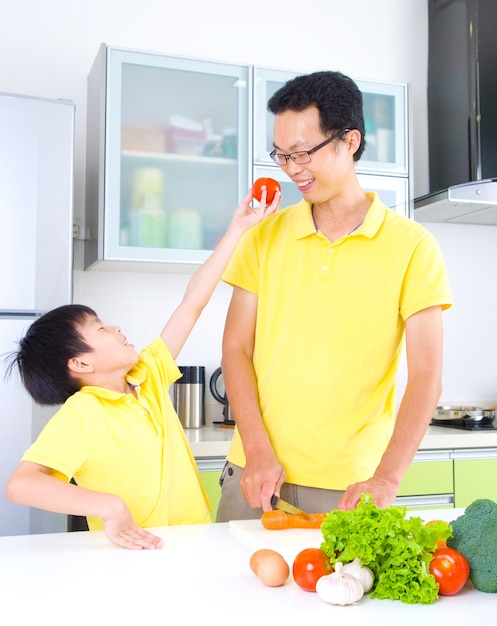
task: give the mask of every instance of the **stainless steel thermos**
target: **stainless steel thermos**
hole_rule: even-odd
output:
[[[199,428],[205,425],[205,366],[179,366],[179,369],[182,373],[182,377],[174,383],[173,403],[176,411],[181,423],[184,428]]]

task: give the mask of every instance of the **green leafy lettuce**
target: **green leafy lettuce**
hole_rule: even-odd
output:
[[[446,540],[451,534],[451,527],[444,522],[437,522],[426,525],[420,517],[406,518],[406,507],[392,506],[382,509],[373,503],[371,494],[363,494],[356,508],[348,511],[335,510],[329,513],[320,527],[324,540],[320,547],[330,558],[333,563],[339,561],[345,564],[359,558],[362,564],[370,568],[375,576],[375,580],[371,593],[371,598],[398,600],[410,604],[419,603],[432,604],[438,596],[438,585],[429,571],[429,565],[437,545],[437,540]]]

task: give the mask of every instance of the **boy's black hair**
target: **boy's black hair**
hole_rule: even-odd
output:
[[[7,377],[16,366],[19,371],[22,383],[28,392],[37,403],[45,405],[54,405],[63,404],[66,399],[78,391],[81,385],[77,379],[71,375],[67,365],[69,360],[91,350],[84,340],[78,329],[89,319],[97,316],[94,310],[84,305],[71,304],[62,306],[52,310],[43,315],[32,324],[23,338],[18,341],[19,349],[8,356]]]
[[[271,97],[268,103],[268,108],[274,115],[290,110],[300,112],[311,106],[316,106],[319,112],[321,130],[327,135],[334,131],[339,131],[345,129],[357,129],[361,134],[361,145],[354,155],[354,161],[359,160],[365,148],[365,132],[362,94],[354,81],[342,73],[333,71],[320,71],[314,73],[298,76],[290,80]]]

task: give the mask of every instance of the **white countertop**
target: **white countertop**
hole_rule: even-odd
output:
[[[196,458],[209,457],[220,457],[224,458],[227,454],[229,450],[230,444],[233,434],[233,428],[227,428],[219,426],[206,426],[198,429],[185,429],[186,435],[193,453]]]
[[[497,430],[472,431],[436,426],[430,426],[421,443],[419,450],[487,448],[497,448]],[[207,426],[199,429],[185,429],[186,434],[195,457],[199,458],[206,457],[225,457],[228,452],[233,432],[233,429],[216,426]]]
[[[497,447],[497,430],[489,430],[471,431],[455,428],[436,426],[429,426],[418,450],[444,449],[479,448],[488,448]]]
[[[256,532],[241,533],[224,524],[166,527],[153,530],[164,539],[165,548],[155,551],[130,551],[111,545],[102,531],[7,537],[0,537],[0,624],[35,624],[39,626],[73,626],[115,624],[178,623],[221,626],[240,623],[278,623],[334,624],[342,622],[352,625],[380,624],[384,626],[421,623],[425,625],[483,623],[496,611],[497,595],[478,592],[470,584],[454,597],[441,597],[432,605],[407,605],[398,601],[372,600],[367,596],[356,605],[344,607],[334,606],[322,602],[315,593],[302,591],[291,578],[283,587],[267,588],[250,570],[249,560],[254,549],[263,545],[277,549],[281,541],[288,542],[294,554],[306,547],[318,547],[322,541],[320,531],[270,531],[260,528],[258,519],[245,523]],[[447,510],[433,510],[425,513],[415,512],[425,519],[442,519]]]

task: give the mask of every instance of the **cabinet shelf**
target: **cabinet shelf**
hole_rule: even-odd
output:
[[[125,159],[148,162],[153,162],[157,164],[164,163],[172,164],[176,163],[181,164],[188,163],[193,165],[197,164],[203,166],[224,166],[236,169],[237,163],[236,159],[224,157],[219,157],[204,155],[191,155],[163,152],[147,152],[143,151],[121,150],[121,157]]]

